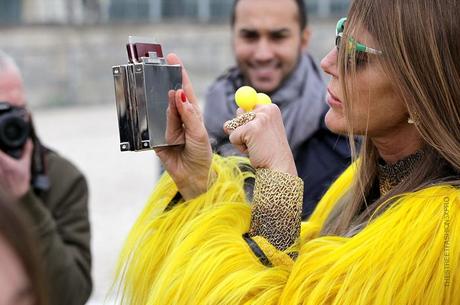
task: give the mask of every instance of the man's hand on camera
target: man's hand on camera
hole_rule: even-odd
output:
[[[4,152],[0,150],[0,191],[13,200],[18,200],[28,192],[30,187],[31,173],[31,159],[33,148],[32,142],[29,138],[24,147],[23,153],[20,159],[15,159],[8,155]]]

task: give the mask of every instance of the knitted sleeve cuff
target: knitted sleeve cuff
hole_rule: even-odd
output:
[[[288,174],[268,169],[257,169],[253,203],[251,224],[249,234],[250,237],[260,236],[264,238],[277,249],[283,251],[293,245],[300,235],[301,217],[303,194],[303,181],[299,177],[295,177]]]

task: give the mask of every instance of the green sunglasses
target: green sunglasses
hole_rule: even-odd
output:
[[[354,49],[357,53],[368,53],[376,55],[382,55],[383,53],[382,51],[378,50],[368,47],[365,45],[358,42],[353,38],[349,36],[348,40],[347,49],[348,50]],[[343,33],[345,28],[345,24],[348,18],[344,17],[339,20],[337,24],[336,31],[336,38],[335,45],[338,50],[341,45],[341,41],[343,37]]]

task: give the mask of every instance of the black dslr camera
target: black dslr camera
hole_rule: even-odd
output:
[[[0,150],[1,150],[12,157],[18,159],[21,157],[23,148],[30,135],[31,129],[30,123],[28,117],[28,113],[25,108],[12,106],[7,102],[0,102]]]
[[[159,147],[181,145],[185,141],[176,139],[171,141],[167,127],[168,91],[182,88],[182,80],[181,67],[177,65],[169,65],[164,58],[161,45],[147,38],[130,36],[126,46],[128,55],[128,63],[111,67],[114,81],[121,151],[136,151],[147,150]]]

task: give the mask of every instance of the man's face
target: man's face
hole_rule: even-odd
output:
[[[21,76],[18,70],[14,66],[10,65],[5,67],[0,72],[0,102],[7,102],[13,106],[21,107],[25,107],[25,97],[22,80]]]
[[[292,0],[239,0],[235,10],[235,23],[233,29],[233,46],[238,66],[249,83],[259,92],[270,93],[278,89],[282,82],[295,68],[298,62],[301,50],[308,45],[309,31],[300,29],[297,3]]]

